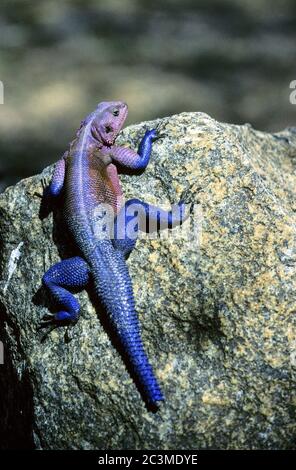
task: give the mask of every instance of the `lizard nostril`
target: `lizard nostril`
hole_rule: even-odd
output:
[[[108,135],[108,133],[112,132],[113,128],[112,130],[112,127],[107,125],[105,128],[105,131]]]

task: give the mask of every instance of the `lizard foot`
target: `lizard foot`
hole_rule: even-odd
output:
[[[41,184],[44,191],[48,185],[47,181],[45,177],[42,177],[41,180]]]
[[[60,325],[64,325],[75,324],[77,321],[77,316],[76,314],[72,314],[66,311],[60,311],[59,313],[53,314],[47,313],[42,317],[41,322],[41,327],[45,327],[53,324]]]
[[[40,324],[37,328],[37,331],[46,330],[41,339],[41,342],[44,342],[51,332],[61,326],[67,327],[65,333],[65,342],[68,343],[73,340],[73,335],[70,331],[69,328],[70,328],[76,323],[63,320],[65,321],[60,321],[56,319],[56,315],[50,314],[45,314],[42,319]],[[47,319],[45,318],[50,317]]]
[[[34,190],[34,196],[36,196],[42,199],[44,196],[46,192],[47,188],[48,184],[47,186],[46,178],[44,177],[42,177],[41,180],[41,186],[42,190],[41,192],[36,190],[35,192]]]
[[[189,210],[189,214],[192,214],[193,212],[194,206],[194,202],[192,202],[192,195],[187,191],[189,190],[184,190],[181,195],[179,203],[178,203],[179,205],[190,206]]]
[[[159,126],[158,126],[154,129],[146,131],[146,133],[150,133],[153,143],[154,142],[167,136],[167,134],[161,131]]]

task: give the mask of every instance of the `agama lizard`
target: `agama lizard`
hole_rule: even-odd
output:
[[[178,210],[166,211],[134,198],[122,203],[123,195],[117,172],[142,172],[149,162],[153,141],[160,137],[155,129],[147,130],[139,146],[138,153],[129,148],[113,145],[127,116],[128,108],[124,102],[101,102],[95,110],[83,120],[75,138],[71,143],[69,149],[56,164],[50,185],[47,189],[47,195],[55,197],[64,192],[64,217],[80,255],[57,263],[48,270],[43,277],[43,282],[62,309],[46,321],[61,324],[75,323],[79,317],[80,305],[68,288],[84,288],[91,278],[96,293],[105,308],[111,324],[117,334],[144,391],[148,403],[155,405],[164,398],[147,357],[142,343],[139,323],[136,311],[131,281],[125,260],[135,245],[136,237],[128,236],[126,229],[128,222],[139,212],[145,213],[135,226],[134,234],[140,230],[147,231],[147,221],[159,227],[163,222],[170,228],[181,224],[185,219],[185,205],[182,201],[176,206]],[[107,218],[107,236],[102,237],[96,232],[99,219],[95,215],[100,204],[109,204],[113,211],[113,218]],[[109,236],[111,222],[114,222],[114,237]],[[131,206],[136,207],[137,211],[130,212]]]

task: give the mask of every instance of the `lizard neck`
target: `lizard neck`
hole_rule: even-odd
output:
[[[95,141],[91,133],[91,123],[88,123],[81,129],[77,133],[76,137],[70,144],[70,150],[69,152],[72,159],[76,157],[79,160],[95,150],[96,148],[100,148],[103,144],[98,141]]]

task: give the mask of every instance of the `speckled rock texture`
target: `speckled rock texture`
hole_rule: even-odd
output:
[[[1,446],[49,449],[202,449],[294,448],[295,439],[295,381],[296,351],[295,317],[296,303],[296,168],[296,129],[290,129],[273,135],[253,130],[249,125],[239,126],[219,123],[202,113],[184,113],[174,116],[126,128],[117,141],[136,147],[146,128],[158,125],[167,137],[155,142],[149,167],[141,176],[123,176],[122,182],[126,197],[138,196],[150,202],[166,205],[178,201],[182,193],[195,204],[194,212],[184,226],[158,238],[140,240],[128,261],[146,349],[167,400],[156,413],[147,409],[117,349],[116,341],[106,326],[103,313],[95,301],[91,290],[77,294],[82,304],[81,318],[73,328],[57,328],[47,335],[38,328],[41,316],[56,307],[41,286],[42,275],[52,264],[75,251],[63,227],[59,208],[45,218],[40,209],[42,189],[41,178],[51,179],[52,167],[8,189],[0,198],[0,231],[1,241],[0,264],[0,338],[4,344],[4,365],[0,365],[0,384]]]

